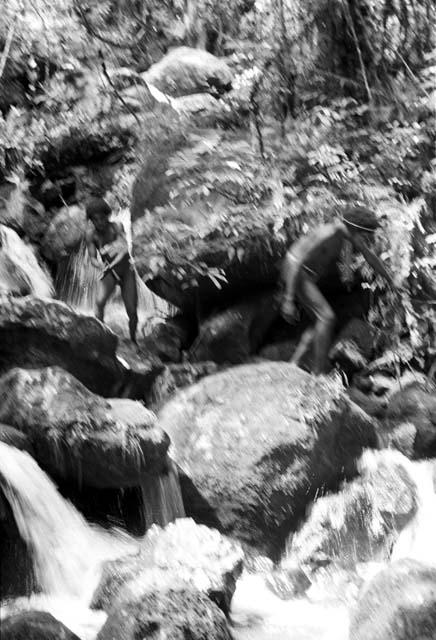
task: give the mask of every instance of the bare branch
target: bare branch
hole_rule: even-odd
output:
[[[141,126],[141,122],[137,115],[131,108],[117,89],[110,76],[108,72],[103,54],[103,53],[100,49],[98,54],[101,62],[101,65],[104,76],[115,93],[116,95],[122,103],[134,117],[138,124]]]

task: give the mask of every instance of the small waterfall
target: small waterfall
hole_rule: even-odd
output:
[[[431,461],[411,462],[411,474],[416,484],[418,491],[419,508],[416,517],[404,528],[394,546],[392,553],[392,560],[397,560],[403,558],[409,558],[436,566],[436,496],[434,482],[435,464]]]
[[[98,278],[98,270],[91,264],[84,239],[76,251],[73,252],[59,264],[55,281],[55,286],[57,294],[60,299],[76,309],[86,312],[94,309]]]
[[[88,253],[85,240],[83,240],[77,250],[71,253],[58,267],[55,284],[57,294],[60,299],[75,308],[84,312],[93,312],[95,307],[95,301],[99,276],[99,270],[92,266]],[[137,274],[138,304],[138,313],[140,325],[147,331],[148,325],[151,329],[153,320],[157,318],[164,318],[175,313],[174,309],[164,300],[151,291]],[[120,292],[118,287],[107,306],[106,320],[110,327],[113,319],[116,325],[121,312],[124,319],[125,312],[121,311],[122,303]],[[129,211],[124,209],[113,215],[112,220],[121,223],[125,230],[130,251],[132,248],[132,237],[130,215]],[[127,336],[127,319],[125,319],[125,330]]]
[[[18,293],[22,295],[31,294],[41,298],[47,298],[53,296],[53,285],[47,271],[42,268],[37,259],[32,247],[24,242],[15,231],[8,227],[0,224],[0,289]]]
[[[98,581],[101,564],[105,559],[116,557],[131,546],[132,541],[128,536],[91,527],[77,510],[59,494],[54,484],[29,454],[0,442],[0,484],[5,495],[11,506],[19,531],[32,553],[36,579],[44,594],[59,597],[81,598],[84,602],[88,602]]]
[[[149,476],[142,482],[141,487],[143,502],[145,525],[147,530],[153,523],[163,527],[176,519],[185,517],[185,513],[179,479],[178,471],[174,462],[169,461],[168,472],[157,476]]]

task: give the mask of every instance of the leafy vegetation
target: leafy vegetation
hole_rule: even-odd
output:
[[[142,274],[149,279],[164,274],[188,289],[207,277],[219,288],[243,266],[257,260],[267,271],[293,237],[320,222],[340,213],[345,203],[359,201],[375,208],[384,223],[376,247],[395,275],[396,292],[384,291],[383,284],[357,263],[356,267],[374,294],[371,322],[390,331],[392,352],[401,362],[427,368],[434,355],[436,242],[435,233],[436,177],[434,111],[436,56],[434,33],[435,7],[429,0],[385,0],[375,3],[368,0],[226,0],[218,3],[207,0],[12,0],[7,3],[0,28],[0,76],[8,90],[0,95],[0,180],[27,180],[34,189],[47,177],[53,179],[73,165],[111,161],[115,152],[119,163],[108,198],[123,208],[130,205],[131,191],[141,193],[135,206],[136,228]],[[174,45],[201,46],[218,55],[225,55],[234,77],[232,90],[217,103],[226,115],[206,131],[193,115],[179,113],[169,100],[139,100],[139,108],[132,109],[124,89],[134,92],[145,86],[140,74]]]

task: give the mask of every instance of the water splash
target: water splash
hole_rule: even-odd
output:
[[[87,249],[85,240],[83,240],[76,251],[72,252],[58,267],[58,272],[56,277],[55,286],[58,297],[63,301],[77,309],[86,312],[94,312],[98,281],[100,272],[91,263]],[[152,327],[155,319],[164,318],[175,313],[174,307],[152,292],[145,284],[140,277],[136,274],[138,297],[138,308],[139,324],[146,329]],[[126,234],[129,251],[132,251],[132,234],[130,214],[128,210],[123,209],[112,215],[111,220],[122,224]],[[106,323],[111,326],[110,318],[119,318],[123,302],[118,287],[107,306]],[[125,332],[128,336],[127,320],[125,317]]]
[[[75,598],[86,602],[90,599],[99,579],[101,565],[104,560],[118,556],[132,547],[133,539],[118,531],[109,532],[96,527],[91,527],[73,505],[62,498],[53,483],[28,453],[0,442],[0,484],[11,507],[20,533],[32,553],[36,580],[45,595]]]
[[[13,229],[0,224],[0,289],[3,289],[21,294],[31,294],[41,298],[48,298],[53,296],[53,285],[50,277],[46,270],[43,269],[39,263],[32,247],[24,242]]]
[[[415,481],[418,491],[419,508],[416,517],[404,528],[394,546],[392,553],[392,560],[398,560],[404,558],[409,558],[436,566],[436,497],[434,485],[435,467],[434,461],[410,462],[412,476]]]

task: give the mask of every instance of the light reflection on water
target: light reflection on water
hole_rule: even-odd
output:
[[[339,600],[327,603],[312,601],[306,598],[287,600],[282,600],[271,592],[266,586],[262,575],[246,574],[238,582],[235,594],[232,601],[232,612],[233,632],[236,640],[348,640],[348,606]]]

